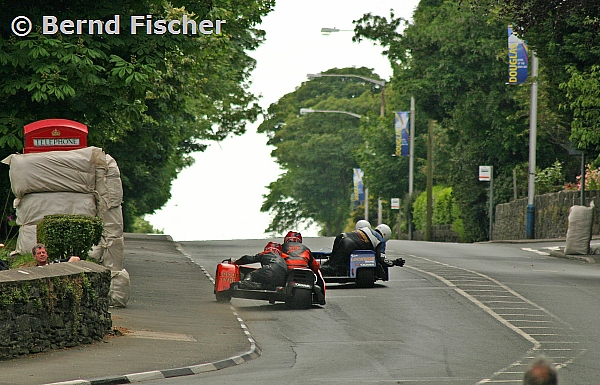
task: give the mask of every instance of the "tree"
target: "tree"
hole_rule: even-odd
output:
[[[283,96],[277,103],[271,105],[265,118],[257,131],[267,133],[270,144],[276,147],[272,155],[285,171],[277,181],[271,183],[261,210],[273,213],[273,219],[267,231],[272,232],[284,232],[305,222],[315,222],[321,226],[323,235],[330,236],[342,231],[350,214],[350,196],[352,184],[352,169],[357,167],[355,153],[362,142],[357,118],[343,114],[329,113],[315,113],[305,116],[298,116],[300,108],[312,108],[318,110],[335,110],[362,114],[361,121],[377,115],[380,107],[379,95],[372,93],[372,84],[353,77],[323,77],[303,83],[296,91]],[[325,74],[352,74],[376,79],[371,70],[363,68],[328,69]]]
[[[130,0],[102,1],[68,1],[16,2],[0,0],[0,23],[8,26],[17,15],[27,15],[33,22],[32,33],[23,37],[13,36],[8,29],[0,30],[0,102],[3,106],[0,116],[0,146],[7,152],[18,150],[22,147],[22,127],[27,123],[45,118],[60,117],[79,121],[89,126],[88,144],[102,147],[115,158],[121,167],[124,184],[124,207],[126,230],[134,218],[160,208],[169,199],[171,182],[182,168],[191,164],[190,152],[204,150],[207,141],[220,140],[231,134],[243,134],[247,121],[255,120],[261,111],[256,97],[248,91],[248,78],[256,63],[246,52],[256,48],[264,38],[264,32],[254,28],[275,4],[273,0],[262,0],[250,3],[243,0],[208,1],[158,0],[139,2]],[[151,15],[152,20],[182,20],[184,14],[192,20],[226,20],[221,34],[164,34],[130,33],[130,15]],[[59,20],[114,20],[117,14],[120,18],[121,33],[44,34],[41,25],[42,15],[54,15]]]
[[[414,14],[412,25],[394,16],[392,11],[389,19],[368,14],[355,22],[355,40],[367,38],[378,42],[386,48],[394,70],[392,84],[396,95],[406,103],[412,95],[416,96],[417,131],[423,133],[428,119],[436,120],[434,176],[437,183],[452,186],[454,196],[462,212],[466,241],[487,240],[488,215],[486,211],[487,193],[486,187],[477,181],[477,166],[484,164],[494,165],[495,174],[495,202],[507,201],[511,195],[512,168],[528,158],[528,102],[522,89],[506,87],[507,56],[506,37],[507,19],[500,16],[494,1],[480,1],[485,7],[461,7],[460,1],[421,1]],[[542,108],[548,104],[543,98],[540,104],[543,119],[538,122],[539,164],[544,166],[554,163],[558,149],[557,140],[549,138],[549,133],[557,131],[548,125],[556,121],[555,117]],[[549,90],[541,83],[540,96],[549,95]],[[401,33],[396,30],[402,25],[407,26]],[[568,155],[563,149],[562,159]],[[418,189],[425,190],[423,184]]]
[[[598,125],[592,124],[593,106],[598,103],[591,87],[597,79],[597,64],[600,59],[600,53],[597,48],[600,43],[600,20],[598,16],[599,0],[574,0],[570,1],[552,0],[504,0],[501,11],[527,41],[531,49],[536,52],[544,71],[544,80],[548,85],[548,111],[554,111],[555,127],[560,127],[560,136],[564,147],[568,147],[564,132],[571,129],[570,141],[577,147],[588,151],[593,150],[593,155],[600,149],[600,137],[596,134]],[[475,7],[485,7],[485,1],[475,0],[465,1]]]

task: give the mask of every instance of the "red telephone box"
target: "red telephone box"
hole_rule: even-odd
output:
[[[87,138],[88,130],[87,126],[75,121],[64,119],[47,119],[34,122],[24,126],[24,134],[25,142],[24,153],[33,153],[37,152],[73,150],[87,147]]]

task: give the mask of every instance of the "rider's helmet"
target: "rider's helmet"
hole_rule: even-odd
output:
[[[294,231],[289,231],[284,238],[284,243],[291,242],[295,242],[302,243],[302,237],[301,233]]]
[[[270,242],[265,246],[264,251],[265,252],[271,252],[280,255],[282,254],[282,245],[276,242]]]
[[[371,226],[370,222],[364,219],[360,219],[362,220],[357,221],[355,225],[355,230],[366,227],[371,228]]]
[[[389,226],[385,224],[380,224],[374,229],[377,231],[381,234],[383,238],[386,242],[390,239],[391,235],[391,230]]]

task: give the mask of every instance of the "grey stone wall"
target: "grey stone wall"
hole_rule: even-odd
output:
[[[0,272],[0,360],[62,348],[91,343],[104,337],[107,330],[111,328],[112,322],[108,307],[108,296],[111,279],[110,270],[94,263],[82,261],[78,262],[54,264],[42,267],[21,268]]]
[[[561,191],[559,192],[535,196],[534,200],[535,216],[534,239],[565,238],[567,233],[569,208],[580,203],[580,191]],[[495,210],[493,232],[493,240],[509,240],[526,239],[526,222],[527,198],[522,198],[508,203],[496,205]],[[585,200],[587,207],[593,200],[596,207],[600,207],[600,190],[586,191]],[[600,227],[597,214],[594,214],[593,235],[600,234]]]
[[[456,243],[460,242],[460,237],[458,233],[452,230],[452,225],[433,225],[431,229],[431,241],[436,242],[452,242]],[[413,233],[413,240],[420,241],[425,241],[425,231],[415,230]]]

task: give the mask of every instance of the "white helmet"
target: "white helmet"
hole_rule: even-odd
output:
[[[386,242],[390,239],[391,235],[391,230],[389,226],[385,224],[380,224],[374,229],[377,231],[381,234],[383,238]]]
[[[357,221],[355,225],[355,230],[366,227],[371,228],[371,226],[370,222],[364,219],[360,219],[362,220]]]

